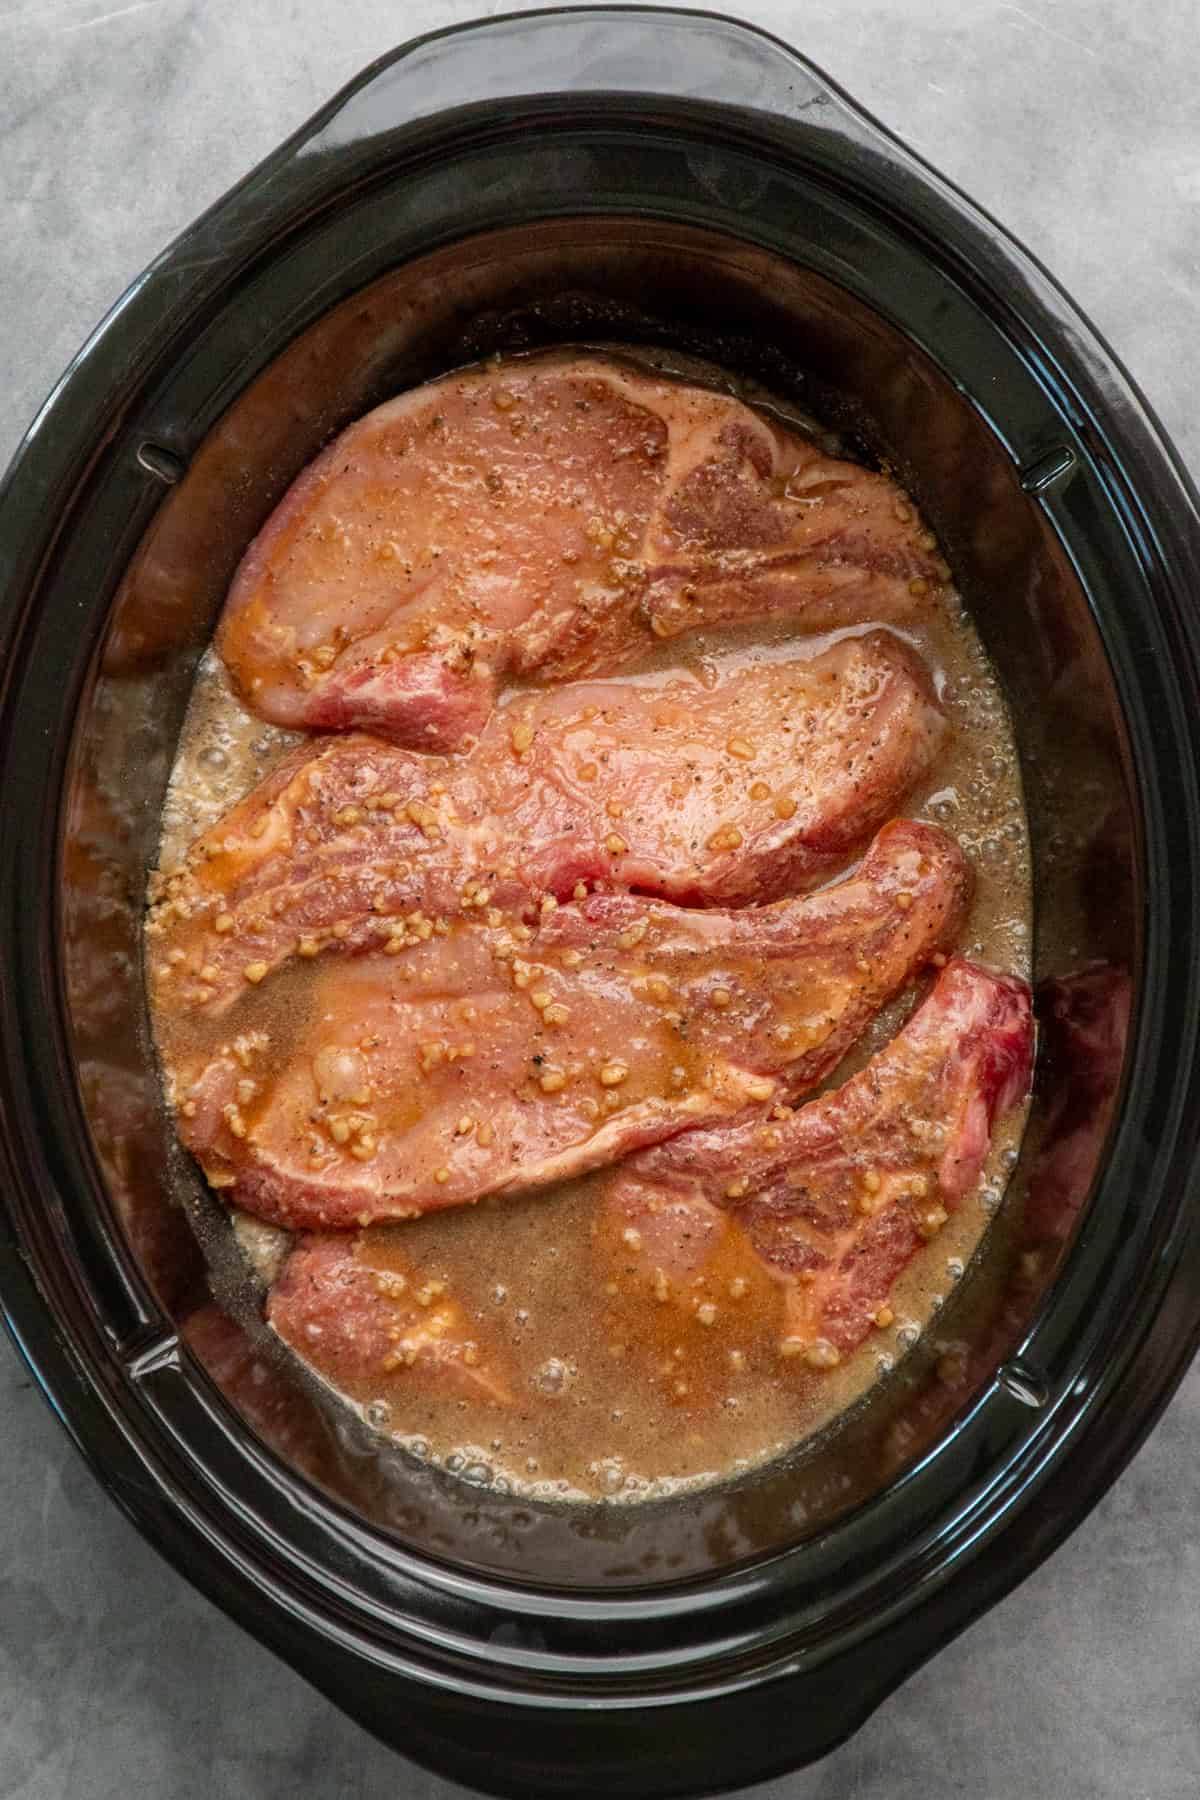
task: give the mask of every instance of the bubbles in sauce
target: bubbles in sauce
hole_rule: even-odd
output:
[[[777,1315],[751,1292],[713,1307],[711,1320],[629,1294],[597,1277],[595,1179],[365,1231],[359,1254],[384,1269],[395,1254],[445,1286],[474,1329],[503,1359],[512,1387],[512,1404],[497,1408],[470,1391],[422,1377],[419,1365],[383,1375],[373,1369],[345,1393],[371,1427],[420,1461],[435,1461],[468,1484],[547,1500],[658,1498],[768,1461],[827,1424],[887,1373],[924,1332],[979,1247],[1015,1161],[1024,1118],[1014,1115],[999,1126],[979,1186],[895,1282],[888,1305],[893,1320],[832,1372],[815,1372],[779,1357]],[[976,869],[976,895],[958,947],[977,961],[1029,977],[1031,901],[1029,845],[1016,748],[1004,696],[968,615],[945,593],[901,632],[932,670],[952,731],[931,776],[904,809],[956,835]],[[301,737],[252,719],[236,700],[214,651],[201,662],[164,809],[160,864],[169,869],[192,842],[261,779]],[[681,667],[703,675],[718,657],[727,666],[817,654],[845,632],[798,639],[780,621],[768,627],[707,633],[653,651],[632,678],[652,684]],[[287,1249],[287,1234],[238,1214],[234,1234],[248,1266],[264,1286],[274,1279]],[[891,1037],[913,1006],[912,994],[886,1008],[832,1077],[839,1083]],[[764,397],[721,381],[761,405]]]

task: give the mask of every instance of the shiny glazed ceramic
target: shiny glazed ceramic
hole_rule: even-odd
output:
[[[0,1294],[9,1326],[49,1400],[111,1494],[188,1577],[362,1722],[405,1752],[474,1785],[516,1795],[685,1794],[745,1783],[819,1755],[856,1727],[896,1683],[1027,1572],[1086,1514],[1160,1412],[1200,1335],[1200,957],[1196,945],[1200,836],[1200,530],[1195,494],[1143,400],[1076,309],[1022,250],[799,56],[763,34],[708,14],[599,8],[496,19],[417,41],[369,70],[151,265],[84,348],[32,427],[0,492],[0,927]],[[769,1470],[666,1505],[535,1507],[412,1463],[330,1409],[257,1339],[257,1304],[164,1121],[146,1026],[138,932],[146,875],[189,684],[238,556],[291,478],[334,429],[390,393],[491,351],[584,339],[653,342],[712,357],[796,397],[902,475],[935,525],[1012,699],[1034,837],[1040,1050],[1033,1124],[1009,1200],[936,1332],[959,1346],[953,1361],[920,1350],[839,1430]]]

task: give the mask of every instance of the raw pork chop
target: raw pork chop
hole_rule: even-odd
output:
[[[363,1259],[352,1234],[309,1234],[299,1238],[270,1293],[266,1315],[274,1330],[334,1386],[353,1395],[364,1379],[372,1395],[386,1375],[408,1371],[451,1384],[465,1397],[501,1405],[511,1402],[511,1389],[503,1376],[487,1366],[478,1333],[443,1282],[429,1278],[392,1253],[383,1264]]]
[[[887,477],[827,455],[724,394],[652,375],[601,357],[555,354],[461,373],[398,397],[351,426],[298,478],[245,555],[229,593],[216,641],[250,709],[277,724],[310,729],[365,728],[416,748],[450,750],[481,730],[505,675],[559,680],[628,666],[655,642],[703,625],[783,614],[804,631],[909,617],[947,569],[911,506]]]
[[[893,1040],[843,1085],[782,1117],[750,1118],[689,1131],[640,1154],[615,1174],[606,1204],[622,1231],[625,1262],[661,1289],[689,1278],[723,1241],[719,1212],[730,1213],[762,1259],[786,1285],[785,1346],[819,1368],[832,1366],[865,1339],[897,1276],[925,1240],[931,1239],[979,1177],[996,1120],[1025,1097],[1032,1069],[1033,1029],[1029,990],[1024,983],[955,958],[943,971],[927,999]]]
[[[293,955],[377,947],[397,919],[444,920],[489,907],[531,918],[543,893],[568,900],[578,886],[633,889],[678,901],[738,905],[805,891],[836,871],[899,807],[907,790],[929,769],[945,730],[925,667],[898,638],[877,632],[843,640],[812,660],[791,660],[654,683],[577,684],[523,699],[494,713],[481,741],[467,758],[430,758],[358,734],[299,749],[193,846],[184,868],[165,881],[148,927],[157,1006],[221,1012],[244,989],[248,968],[260,979]]]
[[[381,952],[315,968],[285,1012],[252,993],[236,1041],[166,1063],[182,1139],[232,1201],[277,1224],[308,1227],[351,1226],[475,1201],[486,1194],[541,1186],[595,1168],[680,1131],[802,1092],[823,1079],[877,1011],[958,930],[970,886],[968,865],[954,840],[930,826],[900,820],[880,833],[856,875],[811,897],[740,912],[685,910],[631,896],[597,896],[547,912],[534,932],[463,920],[394,959]]]

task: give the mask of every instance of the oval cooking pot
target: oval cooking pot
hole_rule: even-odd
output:
[[[176,1567],[350,1713],[405,1753],[482,1788],[519,1795],[683,1794],[749,1782],[821,1754],[854,1729],[902,1678],[1033,1568],[1093,1506],[1156,1418],[1194,1350],[1200,1325],[1200,955],[1195,928],[1200,852],[1200,527],[1195,494],[1143,399],[1075,307],[1011,239],[799,56],[760,32],[705,13],[594,8],[496,19],[418,40],[373,66],[167,250],[96,330],[32,426],[0,491],[0,917],[6,952],[0,1007],[0,1293],[9,1327],[49,1401],[109,1492]],[[334,1414],[256,1342],[256,1306],[165,1127],[146,1031],[137,926],[165,785],[192,677],[236,559],[292,476],[336,427],[392,391],[492,351],[581,338],[652,342],[715,358],[801,400],[903,476],[936,527],[1013,702],[1033,837],[1041,1052],[1028,1145],[986,1247],[920,1348],[836,1431],[766,1470],[657,1506],[537,1507],[420,1466]]]

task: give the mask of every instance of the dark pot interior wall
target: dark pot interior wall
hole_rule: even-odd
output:
[[[846,433],[862,454],[897,465],[937,526],[1013,696],[1034,830],[1038,901],[1037,976],[1045,984],[1133,942],[1134,876],[1118,708],[1084,595],[1003,442],[934,361],[878,314],[820,276],[730,238],[628,218],[555,223],[473,237],[375,280],[309,326],[252,380],[188,457],[182,480],[169,487],[117,590],[94,682],[79,713],[67,803],[69,997],[90,1122],[137,1258],[179,1324],[193,1315],[202,1292],[189,1215],[208,1251],[218,1294],[253,1334],[259,1311],[218,1207],[171,1144],[148,1043],[136,932],[166,774],[194,668],[241,552],[294,475],[337,428],[386,396],[484,354],[581,339],[648,343],[703,357],[760,380]],[[596,1533],[597,1557],[547,1519],[539,1536],[542,1574],[563,1581],[637,1580],[712,1566],[714,1507],[706,1503],[684,1521],[679,1508]],[[919,1359],[803,1476],[805,1529],[865,1497],[927,1445],[928,1424],[905,1447],[896,1422],[929,1399],[937,1380]],[[959,1410],[989,1381],[1002,1356],[993,1314],[1003,1306],[1013,1344],[1048,1282],[1070,1218],[1037,1239],[1037,1279],[1029,1279],[1031,1234],[1018,1226],[1018,1190],[987,1261],[953,1307],[985,1337],[967,1380],[936,1408]],[[335,1433],[321,1464],[327,1480],[386,1525],[408,1520],[414,1542],[456,1543],[460,1497],[405,1465],[364,1485],[364,1465],[337,1456]],[[724,1537],[743,1556],[794,1537],[795,1475],[729,1498],[738,1526]],[[1026,485],[1069,482],[1073,451],[1055,444],[1049,411],[1013,388],[1016,428],[1046,449],[1029,461]],[[530,1539],[512,1531],[499,1507],[493,1564],[533,1576]],[[1093,1071],[1061,1059],[1041,1098],[1060,1109],[1073,1079],[1082,1084],[1076,1112],[1093,1104]],[[1090,920],[1079,899],[1086,869],[1110,839],[1108,906]],[[169,478],[184,467],[178,451],[148,438],[139,445],[139,462]],[[229,1351],[203,1323],[191,1332],[227,1384]],[[1098,1119],[1075,1185],[1085,1189],[1105,1139]],[[1014,1186],[1022,1189],[1036,1160],[1032,1150]],[[180,1202],[164,1219],[163,1190]],[[114,955],[127,983],[111,980]],[[1033,1148],[1045,1127],[1035,1113]]]

